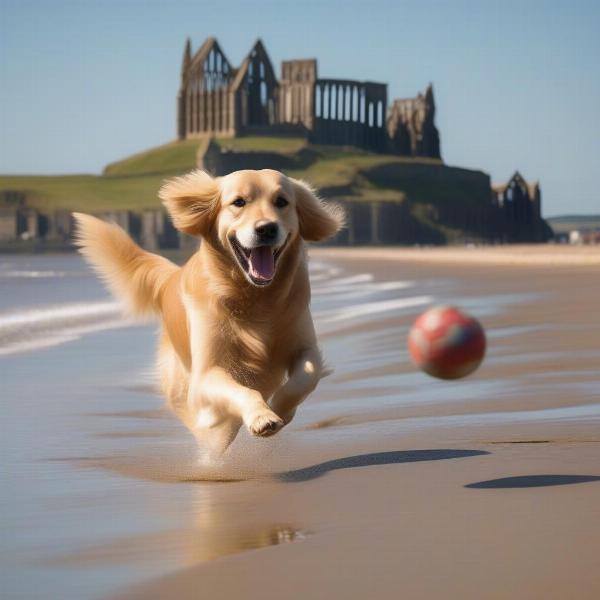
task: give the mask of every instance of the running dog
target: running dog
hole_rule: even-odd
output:
[[[178,230],[201,239],[198,251],[181,267],[136,245],[122,229],[88,215],[74,212],[77,227],[76,242],[83,254],[118,298],[123,299],[133,315],[157,314],[162,322],[158,362],[161,388],[173,410],[198,439],[213,453],[222,454],[234,439],[243,423],[254,436],[271,436],[292,420],[297,407],[315,388],[325,373],[309,307],[310,291],[305,242],[326,240],[336,234],[343,224],[344,215],[340,207],[322,202],[308,185],[273,170],[242,170],[217,178],[199,170],[166,182],[158,193]]]

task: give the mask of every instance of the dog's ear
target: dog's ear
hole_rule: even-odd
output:
[[[344,226],[345,220],[344,210],[339,205],[323,202],[309,185],[302,181],[289,178],[293,185],[299,222],[299,228],[300,236],[307,241],[321,241],[332,237]]]
[[[169,180],[164,183],[159,192],[159,196],[171,216],[174,226],[179,230],[190,235],[206,235],[218,211],[219,195],[219,187],[217,181],[207,173],[201,170],[196,170],[186,175]]]

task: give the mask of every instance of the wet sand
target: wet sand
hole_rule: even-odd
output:
[[[335,371],[304,404],[292,425],[270,440],[239,439],[222,465],[203,465],[186,430],[166,411],[152,390],[149,374],[154,332],[152,327],[127,327],[92,333],[74,342],[28,354],[4,357],[0,363],[5,389],[9,475],[9,540],[1,548],[13,597],[88,598],[512,598],[600,598],[600,320],[597,315],[600,284],[597,266],[579,263],[483,264],[474,261],[415,260],[411,250],[314,250],[315,310],[324,352]],[[404,342],[412,319],[431,302],[455,303],[479,317],[488,332],[489,352],[479,372],[464,381],[445,384],[413,371]]]

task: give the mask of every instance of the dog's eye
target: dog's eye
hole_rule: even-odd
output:
[[[279,198],[278,196],[274,203],[277,208],[283,208],[289,204],[288,200],[280,196]]]
[[[246,205],[246,201],[242,198],[238,198],[232,202],[232,206],[233,205],[237,207],[242,207]]]

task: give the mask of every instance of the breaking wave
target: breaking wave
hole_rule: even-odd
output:
[[[103,302],[73,303],[35,308],[18,311],[0,313],[0,355],[4,355],[44,348],[75,340],[85,334],[100,330],[131,325],[132,321],[123,317],[120,304],[112,301]]]
[[[433,297],[407,293],[416,284],[411,281],[376,281],[373,275],[369,273],[346,275],[339,269],[325,263],[312,263],[310,267],[313,295],[312,310],[318,329],[323,333],[340,323],[359,322],[378,314],[404,311],[430,303]],[[0,356],[41,349],[76,340],[84,335],[103,330],[131,326],[137,322],[123,316],[119,302],[108,301],[77,302],[26,308],[0,312]],[[56,286],[61,286],[65,271],[2,270],[0,277],[23,278],[56,278]]]

